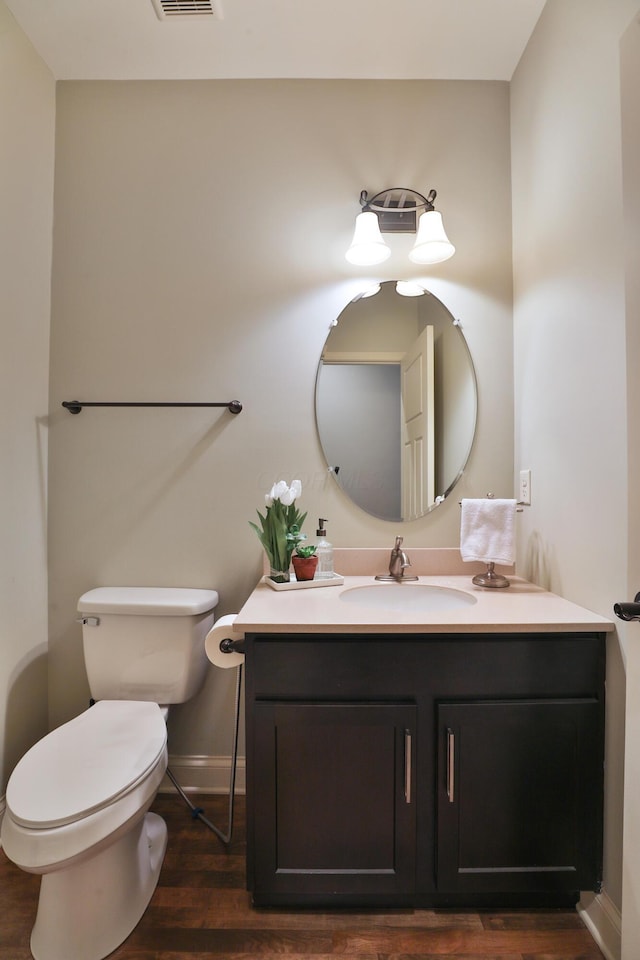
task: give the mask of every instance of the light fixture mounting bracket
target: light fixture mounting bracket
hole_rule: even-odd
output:
[[[418,192],[408,188],[390,188],[376,194],[369,199],[367,191],[362,189],[360,196],[360,202],[363,212],[373,211],[377,214],[381,233],[415,233],[417,229],[418,214],[427,211],[432,211],[437,194],[435,190],[431,189],[426,197]]]

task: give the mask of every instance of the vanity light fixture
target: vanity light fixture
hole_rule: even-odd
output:
[[[368,266],[384,262],[392,253],[381,234],[396,232],[417,233],[415,243],[409,254],[410,261],[420,264],[434,264],[449,259],[455,251],[445,232],[441,214],[433,208],[437,193],[432,188],[426,197],[416,191],[406,188],[393,188],[376,193],[370,200],[365,189],[360,194],[361,213],[357,216],[353,241],[345,256],[349,262],[357,265]]]

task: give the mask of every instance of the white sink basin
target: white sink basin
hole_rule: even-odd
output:
[[[423,611],[427,613],[455,610],[474,605],[477,601],[476,597],[458,589],[441,586],[408,582],[404,583],[394,582],[390,583],[378,583],[350,588],[340,593],[340,600],[345,603],[371,608],[402,611]]]

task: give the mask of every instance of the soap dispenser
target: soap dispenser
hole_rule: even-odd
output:
[[[319,518],[316,534],[319,538],[316,545],[316,554],[318,558],[318,564],[316,573],[314,579],[325,579],[332,578],[334,574],[333,563],[333,546],[326,538],[326,519]]]

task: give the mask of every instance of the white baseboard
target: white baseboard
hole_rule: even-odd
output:
[[[170,756],[168,765],[173,775],[180,786],[185,792],[198,792],[208,794],[225,794],[229,791],[231,767],[231,757],[225,756],[197,756],[182,755],[178,756]],[[240,794],[245,794],[245,757],[238,757],[236,771],[235,793]],[[160,786],[160,792],[165,793],[175,792],[175,788],[169,778],[165,776]]]
[[[599,894],[583,893],[577,908],[579,915],[607,960],[621,960],[621,913],[604,891]]]

